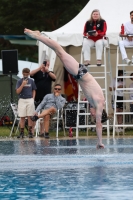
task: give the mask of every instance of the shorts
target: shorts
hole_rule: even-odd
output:
[[[82,76],[84,76],[88,71],[86,67],[87,66],[85,66],[81,64],[79,64],[79,68],[78,73],[75,77],[73,74],[74,79],[76,79],[77,80],[82,78]]]
[[[123,109],[123,102],[116,102],[116,108]],[[117,96],[117,100],[123,100],[123,97],[119,96]]]
[[[33,116],[35,111],[34,100],[33,98],[25,99],[20,98],[18,102],[18,116],[20,117]]]

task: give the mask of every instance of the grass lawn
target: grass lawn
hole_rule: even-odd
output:
[[[11,128],[11,125],[10,127],[4,126],[0,126],[0,136],[1,138],[5,138],[9,137]],[[124,135],[125,136],[133,136],[133,129],[126,129]],[[87,132],[84,130],[80,130],[79,132],[79,136],[83,137],[86,136],[87,136]],[[56,138],[56,131],[54,130],[55,131],[50,131],[50,137],[52,138]],[[96,132],[93,132],[89,130],[88,133],[88,137],[96,136]],[[64,134],[63,131],[59,131],[59,138],[64,138]],[[103,130],[103,136],[107,136],[107,131],[105,130]],[[12,137],[16,137],[19,133],[16,134],[16,136],[14,132],[12,135]],[[73,136],[76,136],[76,133],[74,128],[73,132]],[[26,129],[25,130],[25,135],[28,135],[28,133]],[[68,130],[66,130],[66,138],[68,135]],[[123,136],[123,133],[118,134],[121,136]],[[112,136],[112,131],[110,131],[110,135]],[[16,131],[16,126],[15,129]],[[116,135],[117,137],[117,134]]]

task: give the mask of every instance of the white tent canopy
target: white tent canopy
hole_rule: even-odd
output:
[[[107,35],[109,38],[110,45],[111,44],[117,45],[118,41],[118,35],[121,29],[121,24],[126,22],[130,20],[130,16],[129,14],[132,9],[131,4],[132,6],[133,1],[131,0],[122,0],[124,1],[118,0],[90,0],[80,13],[68,23],[60,28],[52,32],[43,32],[47,35],[52,38],[56,38],[60,45],[65,47],[66,46],[71,45],[76,46],[80,46],[82,45],[83,35],[83,31],[85,22],[89,19],[92,10],[96,9],[100,10],[100,11],[102,18],[106,20],[107,24]]]

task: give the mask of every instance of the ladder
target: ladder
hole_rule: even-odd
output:
[[[113,130],[113,137],[115,137],[115,130],[116,126],[117,128],[119,127],[123,127],[123,135],[125,132],[125,128],[128,127],[133,127],[133,126],[132,122],[131,124],[126,124],[126,120],[125,120],[126,115],[130,115],[131,117],[131,113],[132,114],[128,108],[127,104],[128,102],[128,104],[133,103],[133,100],[131,100],[129,99],[129,95],[131,93],[133,93],[133,88],[125,87],[127,88],[122,87],[124,88],[115,88],[115,92],[114,105],[114,113]],[[133,71],[132,69],[133,65],[133,64],[129,66],[130,65],[124,64],[120,64],[119,57],[120,59],[120,53],[119,44],[117,47],[117,51],[116,68],[116,84],[117,86],[118,71],[121,67],[121,70],[123,70],[123,76],[121,76],[126,83],[126,80],[130,78],[131,78],[130,73],[132,73]],[[123,96],[124,98],[125,96],[124,94],[129,94],[127,95],[126,96],[126,97],[128,96],[128,99],[127,100],[123,98],[123,100],[117,100],[117,91],[123,91]],[[123,102],[123,112],[116,112],[116,102]],[[120,113],[123,117],[123,124],[119,125],[118,126],[117,119],[117,115],[119,115]],[[133,49],[133,46],[126,46],[125,49]],[[129,70],[131,69],[132,71],[128,71],[128,67],[129,69]],[[127,74],[129,74],[129,75],[125,75]],[[125,71],[125,74],[124,73]]]
[[[107,75],[109,75],[112,82],[112,71],[110,59],[110,51],[109,40],[106,36],[108,45],[106,46],[104,46],[103,53],[103,65],[100,66],[100,67],[96,65],[89,65],[88,70],[89,72],[97,81],[101,79],[103,81],[102,88],[105,98],[105,108],[108,115],[108,97],[107,90],[108,92],[107,81]],[[81,99],[82,93],[83,95],[82,90],[80,86],[78,86],[78,97],[77,114],[76,132],[76,138],[78,138],[79,134],[79,129],[87,128],[87,137],[88,135],[88,130],[91,128],[95,128],[96,126],[95,124],[93,125],[89,123],[89,120],[88,120],[91,115],[89,109],[89,103],[88,101],[84,101]],[[108,138],[110,134],[109,120],[107,120],[107,122],[103,124],[103,127],[107,128],[107,134]],[[87,123],[81,126],[80,117],[82,115],[84,115],[86,118],[85,122]],[[80,113],[81,108],[81,104],[85,104],[86,106],[86,112],[84,113]],[[81,63],[83,63],[83,55],[81,52]],[[92,49],[95,49],[95,47],[92,47]],[[107,65],[107,60],[108,62],[108,68]],[[97,71],[98,70],[100,71]]]

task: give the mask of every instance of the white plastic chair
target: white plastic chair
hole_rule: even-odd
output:
[[[58,139],[59,126],[59,122],[61,119],[63,126],[64,136],[66,136],[65,131],[64,121],[63,116],[63,107],[60,111],[58,108],[56,115],[57,116],[55,116],[50,120],[55,121],[57,121],[56,130],[56,136]],[[36,127],[35,125],[36,133],[36,138],[39,134],[40,128],[40,123],[42,119],[43,121],[43,118],[39,118],[36,122]]]
[[[14,129],[15,123],[18,122],[18,124],[15,134],[18,130],[20,118],[18,115],[18,107],[16,103],[12,103],[10,104],[14,115],[14,120],[10,133],[10,138]]]
[[[58,108],[57,113],[57,117],[52,118],[52,120],[56,120],[57,121],[56,132],[56,136],[58,139],[59,127],[59,122],[61,119],[63,127],[64,136],[66,136],[65,132],[65,128],[63,114],[63,108],[61,109],[59,110]]]
[[[43,118],[39,118],[36,122],[35,128],[36,130],[36,138],[40,133],[40,124],[42,119],[43,121]]]

